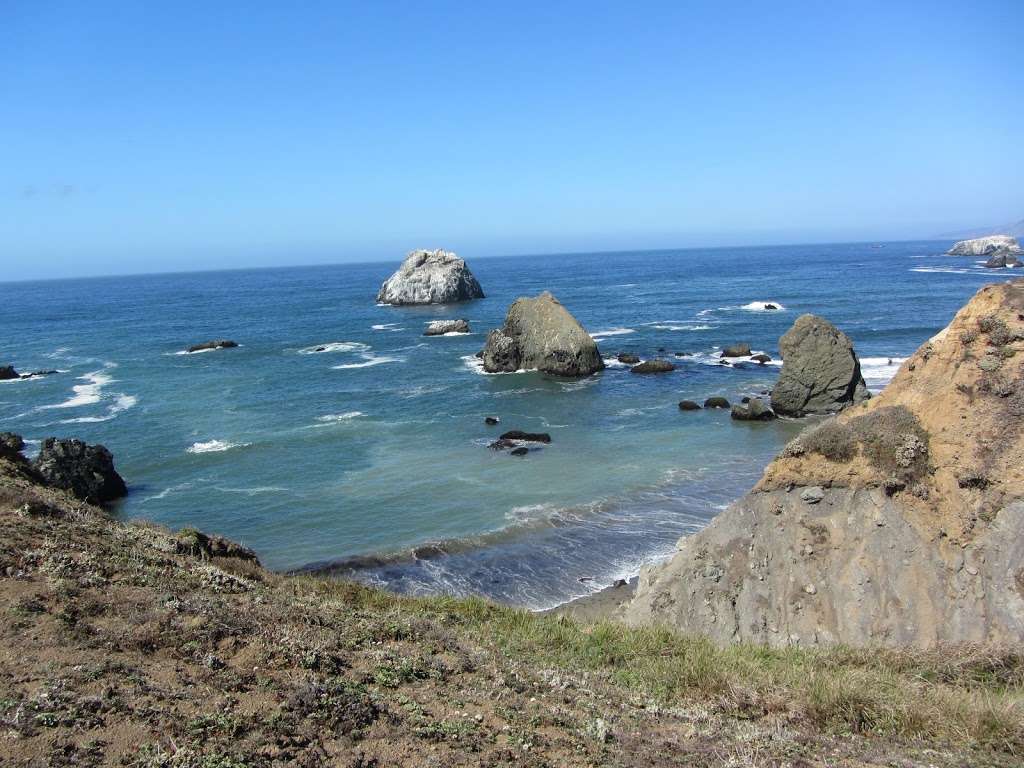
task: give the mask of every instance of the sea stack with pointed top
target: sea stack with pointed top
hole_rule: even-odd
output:
[[[795,417],[810,414],[833,414],[870,397],[851,340],[845,334],[823,318],[808,313],[799,317],[779,342],[783,363],[779,378],[771,394],[771,407],[777,414]]]
[[[483,290],[463,259],[448,251],[438,249],[433,251],[417,250],[410,252],[398,270],[383,283],[377,297],[377,303],[395,305],[416,305],[456,303],[485,297]]]
[[[595,341],[580,324],[550,292],[545,291],[534,298],[519,298],[510,306],[503,328],[490,331],[482,355],[484,370],[490,373],[535,370],[559,376],[586,376],[603,369],[604,364]]]

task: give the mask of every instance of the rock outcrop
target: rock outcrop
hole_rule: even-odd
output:
[[[510,307],[503,327],[490,332],[481,355],[485,371],[493,373],[523,370],[535,370],[559,376],[585,376],[604,369],[604,364],[595,342],[579,323],[551,293],[546,291],[534,298],[519,298]]]
[[[779,346],[783,364],[779,378],[771,393],[771,406],[778,414],[788,416],[802,416],[808,414],[832,414],[870,397],[851,341],[845,334],[823,318],[808,313],[799,317],[789,331],[780,338]]]
[[[439,249],[434,251],[418,250],[410,252],[398,270],[383,283],[377,296],[377,303],[401,305],[447,304],[485,298],[483,290],[463,259],[450,252]]]
[[[447,334],[464,333],[470,333],[470,327],[468,321],[464,319],[457,319],[453,320],[442,320],[430,322],[424,332],[423,336],[438,336]]]
[[[731,405],[731,418],[735,420],[744,421],[769,421],[777,418],[776,413],[759,398],[747,399],[745,403]]]
[[[0,380],[12,380],[21,378],[20,373],[19,375],[13,366],[0,366]]]
[[[230,340],[213,340],[193,345],[187,348],[187,353],[192,353],[210,350],[235,348],[239,346],[237,342]]]
[[[1011,253],[1019,254],[1023,251],[1016,239],[1008,235],[994,235],[985,237],[960,241],[954,244],[947,253],[951,255],[968,256],[987,256],[996,251],[1004,249]]]
[[[112,455],[108,449],[101,445],[89,445],[77,439],[60,439],[51,437],[44,440],[39,454],[31,465],[33,472],[48,485],[69,491],[79,499],[93,503],[104,503],[124,496],[128,492],[124,481],[115,469]]]
[[[904,362],[895,378],[880,395],[803,432],[768,466],[757,486],[699,533],[681,540],[676,554],[667,563],[643,570],[635,599],[621,611],[627,622],[664,624],[723,643],[897,645],[931,646],[967,642],[1020,643],[1024,638],[1024,367],[1024,280],[984,287],[943,330]]]
[[[746,357],[751,355],[751,348],[749,344],[745,342],[738,343],[728,346],[720,352],[720,357]]]
[[[989,253],[989,258],[983,266],[987,268],[1004,268],[1008,266],[1012,267],[1020,264],[1018,257],[1018,253],[1006,248],[1000,248]]]
[[[664,373],[674,371],[677,367],[668,360],[657,358],[634,365],[630,370],[633,373],[639,374]]]

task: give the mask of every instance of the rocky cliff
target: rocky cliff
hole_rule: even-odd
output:
[[[717,642],[751,641],[773,645],[833,643],[931,646],[942,643],[1020,641],[1024,636],[1024,445],[1020,424],[1024,411],[1024,280],[982,288],[945,329],[909,357],[883,393],[803,432],[767,469],[756,487],[698,534],[682,540],[673,559],[642,573],[635,599],[622,610],[624,619],[633,624],[658,623],[709,636]]]
[[[1020,253],[1022,249],[1014,237],[1007,235],[991,235],[984,237],[959,241],[947,252],[951,255],[974,256],[986,256],[996,251],[1003,250],[1009,253]]]

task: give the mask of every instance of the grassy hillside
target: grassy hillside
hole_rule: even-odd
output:
[[[929,651],[775,650],[744,646],[719,649],[702,640],[655,629],[635,630],[612,624],[583,625],[565,617],[539,616],[477,600],[407,599],[352,584],[271,574],[247,558],[246,551],[198,534],[112,521],[103,512],[32,482],[17,465],[0,460],[0,724],[0,765],[108,765],[231,768],[238,766],[707,766],[747,765],[1012,766],[1024,760],[1024,648],[964,648]]]

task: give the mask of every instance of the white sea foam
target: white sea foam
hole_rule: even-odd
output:
[[[299,354],[318,354],[342,352],[348,352],[365,351],[370,348],[366,343],[342,341],[340,342],[333,342],[311,346],[298,350]]]
[[[375,331],[391,331],[395,332],[400,331],[405,329],[401,327],[396,327],[399,323],[388,323],[386,324],[376,324],[371,326],[371,329]]]
[[[142,499],[140,503],[143,503],[155,500],[162,500],[172,493],[191,488],[194,483],[190,481],[165,488],[157,494]]]
[[[630,367],[629,365],[620,361],[614,357],[608,358],[603,358],[603,361],[606,367],[613,368],[626,367]]]
[[[316,420],[322,424],[328,424],[342,422],[365,416],[365,413],[358,411],[352,411],[338,414],[329,414],[317,417]]]
[[[87,382],[84,384],[72,386],[73,397],[62,403],[40,406],[40,409],[71,408],[94,404],[100,401],[103,388],[115,380],[101,369],[79,376],[78,380]],[[107,363],[105,367],[110,368],[115,367],[114,363]]]
[[[191,445],[187,450],[188,453],[197,454],[228,451],[235,448],[246,447],[251,443],[235,443],[215,439],[204,442],[197,442]]]
[[[512,372],[489,372],[484,370],[483,361],[474,355],[467,355],[460,358],[468,369],[474,373],[487,376],[508,375],[512,374],[527,373],[528,369],[522,369]]]
[[[783,311],[787,308],[777,301],[755,301],[741,306],[740,309],[748,311]],[[775,307],[777,309],[768,309],[769,304]]]
[[[861,372],[869,389],[873,392],[877,392],[884,388],[895,375],[906,358],[902,357],[865,357],[860,359]]]
[[[120,393],[116,395],[113,403],[109,406],[106,414],[102,416],[90,416],[67,419],[59,422],[63,424],[84,423],[93,423],[104,422],[113,419],[119,414],[133,407],[137,404],[138,400],[136,396]]]
[[[680,331],[694,331],[709,330],[713,329],[713,326],[702,324],[654,324],[650,326],[657,330]]]
[[[371,353],[361,353],[364,362],[343,364],[332,366],[332,369],[337,370],[357,369],[371,367],[384,364],[405,362],[404,358],[384,356],[377,357]]]
[[[625,328],[616,328],[607,330],[600,331],[590,334],[594,340],[598,340],[613,336],[625,335],[635,333],[635,329]]]
[[[923,273],[967,274],[982,274],[978,269],[972,269],[949,267],[913,267],[909,271]]]
[[[289,490],[288,488],[273,486],[261,486],[249,488],[230,488],[215,486],[215,490],[227,493],[237,493],[249,496],[253,496],[265,493],[278,492],[285,492]]]

